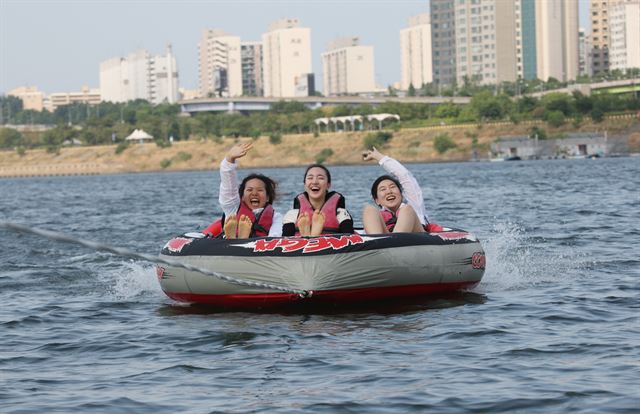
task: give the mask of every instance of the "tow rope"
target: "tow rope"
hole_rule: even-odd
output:
[[[253,281],[240,279],[225,275],[217,272],[183,263],[175,260],[135,252],[129,249],[112,246],[89,240],[75,238],[63,233],[33,228],[19,224],[5,221],[0,221],[0,227],[8,229],[17,232],[31,234],[44,237],[51,240],[80,245],[98,251],[107,252],[117,256],[138,259],[154,263],[160,263],[200,273],[204,275],[217,278],[226,282],[238,285],[268,289],[289,293],[296,294],[303,298],[308,298],[312,296],[313,291],[294,289],[267,283]]]

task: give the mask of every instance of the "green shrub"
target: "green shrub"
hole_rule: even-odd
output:
[[[115,154],[118,155],[125,151],[129,146],[127,142],[126,141],[122,141],[124,142],[121,142],[117,145],[115,150]]]
[[[273,133],[269,136],[269,140],[271,144],[276,145],[280,144],[282,141],[282,135],[279,133]]]
[[[250,132],[250,137],[254,140],[255,140],[259,139],[261,135],[261,131],[255,129]]]
[[[391,132],[380,131],[375,133],[371,133],[364,137],[363,144],[365,149],[371,149],[372,147],[381,148],[392,139],[393,135]]]
[[[598,123],[602,122],[604,119],[604,113],[601,109],[597,108],[595,108],[591,111],[590,115],[593,121],[593,122]]]
[[[545,119],[549,125],[553,126],[554,127],[558,127],[562,126],[565,122],[565,116],[562,111],[556,110],[555,111],[551,111],[546,113],[545,115]]]
[[[419,140],[414,140],[410,142],[409,145],[410,148],[415,148],[420,146],[421,145],[421,141]]]
[[[181,151],[175,157],[176,160],[178,161],[185,162],[191,159],[192,157],[193,156],[189,153]]]
[[[17,154],[21,157],[25,155],[26,155],[26,151],[25,147],[21,146],[17,146],[16,149]]]
[[[444,133],[445,134],[440,134],[434,138],[434,144],[433,142],[434,147],[439,154],[443,154],[450,149],[456,148],[455,142],[450,138],[448,134]]]
[[[50,145],[46,146],[46,152],[52,154],[59,155],[60,153],[60,146],[56,145]]]
[[[164,158],[166,159],[161,160],[160,165],[162,169],[164,169],[168,168],[171,164],[171,161],[172,160]]]
[[[333,155],[333,150],[330,148],[323,148],[315,157],[315,162],[318,164],[323,164],[326,160],[328,158]]]
[[[166,148],[171,146],[172,145],[170,141],[162,139],[156,139],[155,141],[156,145],[160,148]]]

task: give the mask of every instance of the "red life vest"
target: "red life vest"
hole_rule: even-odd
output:
[[[393,232],[397,221],[397,216],[392,212],[386,209],[381,209],[380,213],[382,217],[389,232]],[[443,227],[435,223],[428,223],[423,226],[426,232],[439,232],[443,231]]]
[[[320,210],[325,215],[325,220],[322,235],[340,232],[339,231],[340,224],[337,218],[337,210],[340,199],[344,196],[334,191],[325,201]],[[308,199],[305,193],[301,193],[296,197],[299,207],[298,217],[305,212],[311,218],[315,210]],[[296,221],[295,227],[296,231],[296,236],[299,236],[299,229]]]
[[[252,229],[249,237],[264,237],[268,236],[273,220],[274,211],[272,205],[267,205],[259,216],[257,220],[252,210],[245,203],[241,202],[240,206],[237,211],[236,215],[239,219],[243,215],[249,217],[252,223]],[[216,237],[222,234],[223,230],[223,219],[221,218],[207,227],[203,232],[206,236]]]

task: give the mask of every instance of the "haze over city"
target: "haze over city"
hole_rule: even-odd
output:
[[[220,28],[247,41],[258,41],[273,21],[284,18],[298,18],[301,26],[311,28],[312,62],[318,88],[322,90],[322,69],[320,58],[328,43],[338,37],[358,36],[362,45],[374,46],[375,60],[375,82],[383,88],[400,80],[399,31],[405,27],[409,17],[429,11],[429,0],[397,1],[318,1],[312,0],[290,1],[143,1],[76,1],[0,0],[0,93],[5,93],[18,86],[33,85],[47,93],[79,90],[81,86],[99,87],[99,62],[115,57],[124,56],[138,49],[145,49],[154,54],[164,53],[167,44],[172,44],[178,67],[180,87],[190,89],[197,88],[198,44],[203,29]],[[588,28],[588,0],[580,0],[580,26]]]

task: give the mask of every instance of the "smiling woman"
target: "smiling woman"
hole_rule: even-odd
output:
[[[318,236],[323,234],[340,233],[353,233],[353,219],[346,209],[345,199],[341,194],[334,191],[329,191],[331,187],[331,175],[328,169],[320,164],[313,164],[306,169],[304,177],[304,192],[295,196],[293,209],[288,211],[283,220],[283,236]]]
[[[366,206],[363,212],[363,224],[367,234],[377,234],[393,232],[414,232],[437,231],[441,228],[435,224],[430,224],[424,203],[421,187],[410,171],[397,161],[381,153],[374,147],[362,154],[364,160],[376,160],[390,175],[382,175],[375,180],[371,189],[372,198],[378,207],[370,205]],[[403,196],[408,202],[403,204]]]
[[[224,213],[224,217],[210,225],[203,233],[216,237],[222,235],[228,239],[242,239],[259,236],[267,236],[276,237],[282,235],[282,216],[273,209],[272,205],[276,197],[276,183],[270,178],[261,174],[253,173],[244,178],[240,185],[237,184],[237,165],[236,160],[246,155],[253,147],[253,143],[240,143],[231,148],[220,164],[220,178],[219,203]]]

